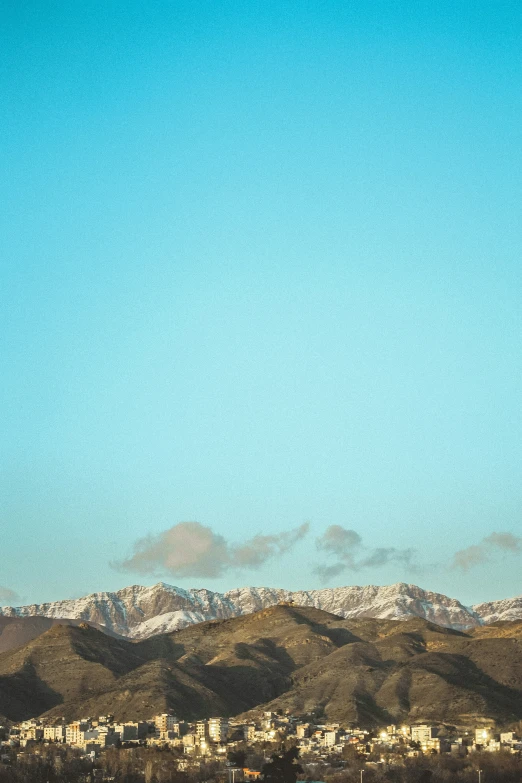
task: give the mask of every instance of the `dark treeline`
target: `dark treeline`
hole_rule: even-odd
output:
[[[518,756],[505,752],[496,753],[474,753],[460,758],[449,754],[420,756],[396,761],[390,760],[385,764],[365,764],[357,760],[347,761],[343,767],[337,770],[328,765],[318,765],[313,767],[314,779],[332,783],[361,783],[361,769],[364,770],[362,783],[479,783],[479,770],[481,770],[480,783],[522,783],[522,759]],[[310,769],[303,765],[308,777],[311,778]]]
[[[229,783],[229,772],[222,762],[210,762],[186,771],[178,770],[179,755],[167,749],[109,749],[93,762],[73,749],[51,747],[34,752],[28,752],[0,766],[0,783],[95,783],[108,780],[118,783]],[[479,783],[479,770],[481,770],[480,783],[522,783],[522,760],[519,756],[503,752],[490,753],[475,753],[462,757],[445,754],[390,760],[384,764],[367,764],[356,758],[346,760],[342,767],[322,763],[308,764],[304,758],[299,769],[299,780],[322,781],[329,783],[361,783],[361,770],[363,770],[363,783]],[[269,767],[264,769],[267,779],[276,780],[280,783],[295,783],[295,768],[288,767],[288,781],[284,773],[284,764],[279,768]]]

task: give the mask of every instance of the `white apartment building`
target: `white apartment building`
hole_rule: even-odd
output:
[[[123,723],[114,725],[114,730],[119,736],[121,742],[125,742],[138,739],[138,727],[137,723]]]
[[[475,731],[475,744],[480,745],[487,745],[490,740],[492,739],[494,731],[492,727],[485,727],[481,728],[477,728]]]
[[[165,713],[155,717],[154,720],[155,727],[157,731],[168,731],[173,730],[175,724],[178,724],[179,722],[178,718],[167,713]]]
[[[22,730],[21,737],[25,740],[38,740],[44,737],[44,729],[35,725],[29,728]]]
[[[67,725],[65,729],[65,735],[66,743],[72,745],[80,745],[83,741],[83,736],[84,732],[88,730],[89,727],[87,722],[76,721],[72,723]]]
[[[182,741],[185,752],[189,752],[192,751],[197,743],[197,738],[195,734],[190,733],[183,736]]]
[[[337,745],[339,742],[339,732],[335,731],[325,731],[323,739],[323,745],[326,747],[331,747]]]
[[[219,717],[217,718],[212,718],[208,720],[208,735],[211,741],[217,743],[225,743],[228,736],[229,726],[228,719]]]
[[[43,732],[44,739],[50,741],[55,741],[64,742],[66,734],[65,727],[66,726],[61,725],[57,726],[48,726],[44,727]]]
[[[412,741],[418,742],[424,744],[431,740],[436,738],[438,731],[437,727],[433,726],[423,725],[416,726],[411,726],[411,737]]]

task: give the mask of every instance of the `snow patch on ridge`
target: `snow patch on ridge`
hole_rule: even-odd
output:
[[[481,603],[473,606],[472,609],[482,620],[483,624],[490,624],[494,622],[502,622],[513,621],[522,619],[522,595],[517,597],[490,602]]]
[[[0,615],[19,617],[39,615],[57,619],[64,618],[87,620],[105,626],[115,633],[135,639],[143,639],[156,634],[170,632],[194,623],[216,619],[225,619],[257,611],[284,601],[292,601],[297,605],[313,607],[347,618],[361,617],[402,620],[416,616],[437,624],[460,630],[500,620],[522,620],[522,597],[503,600],[466,607],[457,600],[444,595],[427,591],[415,585],[401,583],[385,586],[351,586],[305,591],[294,591],[265,587],[243,587],[220,593],[204,589],[184,589],[161,582],[152,586],[132,585],[116,592],[98,592],[81,598],[19,607],[0,607]]]

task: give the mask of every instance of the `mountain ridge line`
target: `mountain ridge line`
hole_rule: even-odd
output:
[[[182,588],[160,582],[151,586],[133,585],[114,591],[96,592],[79,598],[14,607],[8,606],[0,607],[0,617],[46,617],[52,619],[84,620],[106,628],[114,634],[136,640],[145,639],[158,634],[166,633],[208,620],[242,616],[283,602],[312,607],[330,612],[344,618],[369,617],[377,619],[404,619],[417,616],[441,626],[462,630],[496,622],[522,619],[522,596],[467,606],[456,599],[403,582],[382,586],[373,585],[336,587],[308,590],[292,591],[281,588],[259,587],[235,588],[222,593],[203,588]]]

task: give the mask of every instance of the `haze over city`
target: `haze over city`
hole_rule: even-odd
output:
[[[5,3],[0,72],[2,107],[0,326],[1,520],[0,605],[50,601],[155,581],[222,591],[245,584],[300,590],[342,585],[413,583],[469,604],[519,595],[522,557],[521,307],[521,4],[513,2],[138,3]]]

